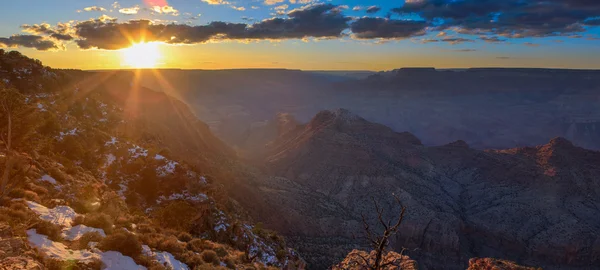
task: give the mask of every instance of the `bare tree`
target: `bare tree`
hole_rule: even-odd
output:
[[[0,90],[0,116],[6,119],[6,131],[0,129],[0,139],[2,140],[4,147],[4,160],[2,176],[0,183],[0,202],[6,194],[16,186],[20,178],[27,174],[31,167],[31,162],[26,170],[23,165],[24,160],[17,157],[14,152],[12,142],[13,134],[13,118],[16,114],[23,106],[24,97],[14,88],[1,87]]]
[[[366,239],[368,240],[375,253],[375,258],[373,262],[370,258],[372,256],[365,257],[358,253],[357,254],[364,262],[366,267],[371,270],[380,270],[397,262],[393,261],[395,260],[384,261],[386,250],[389,244],[389,238],[397,233],[399,227],[402,223],[406,210],[406,209],[401,203],[399,198],[395,194],[394,197],[400,208],[400,213],[397,219],[391,219],[386,222],[383,216],[383,211],[384,211],[373,197],[372,198],[373,203],[378,216],[378,221],[383,230],[381,234],[377,234],[370,226],[363,213],[361,215]],[[400,256],[404,252],[404,248],[400,254]]]

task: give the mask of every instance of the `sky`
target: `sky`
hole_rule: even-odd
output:
[[[405,0],[247,0],[57,0],[7,0],[0,12],[0,46],[7,50],[17,50],[54,68],[103,69],[134,68],[138,62],[159,68],[205,69],[254,68],[281,68],[311,70],[388,70],[404,67],[464,68],[473,67],[531,67],[600,69],[600,0]],[[134,43],[152,43],[151,48],[135,46],[129,49]]]

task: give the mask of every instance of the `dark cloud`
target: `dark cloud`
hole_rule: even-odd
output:
[[[41,24],[26,25],[20,25],[24,32],[25,32],[37,35],[43,35],[51,37],[58,40],[67,41],[74,39],[68,32],[70,27],[66,24],[60,23],[55,27],[52,26],[46,23]]]
[[[527,37],[560,36],[585,31],[584,25],[594,25],[594,18],[600,17],[600,1],[594,0],[501,0],[464,0],[460,1],[446,0],[423,0],[406,3],[403,7],[393,9],[393,11],[400,14],[415,14],[430,22],[435,23],[441,29],[452,27],[460,28],[462,33],[497,35],[516,38]]]
[[[331,4],[317,4],[298,9],[293,10],[288,13],[288,18],[273,18],[262,21],[249,26],[241,36],[233,35],[229,35],[230,38],[263,39],[278,39],[305,38],[309,37],[326,38],[340,37],[343,31],[348,28],[348,23],[352,18],[343,15],[339,7]]]
[[[319,38],[328,37],[339,37],[348,26],[349,17],[342,15],[337,6],[326,4],[309,6],[289,12],[287,18],[272,18],[253,24],[218,22],[213,22],[207,25],[193,26],[182,24],[155,24],[148,20],[136,20],[120,23],[115,20],[98,19],[77,23],[74,27],[78,46],[83,49],[96,48],[112,50],[128,47],[133,42],[144,41],[148,42],[157,41],[173,44],[186,44],[203,43],[213,39],[231,39],[235,40],[248,39],[286,39],[315,37]]]
[[[379,12],[381,9],[380,7],[376,6],[371,6],[366,9],[366,13],[371,14]]]
[[[33,48],[44,51],[48,50],[59,49],[59,47],[54,41],[44,39],[44,37],[35,35],[14,35],[7,38],[0,37],[0,45],[8,47],[22,47]]]
[[[405,20],[398,20],[383,18],[364,17],[358,19],[352,23],[351,22],[350,28],[352,31],[355,38],[362,39],[373,39],[377,38],[388,39],[400,39],[423,35],[426,33],[427,23],[423,21]]]

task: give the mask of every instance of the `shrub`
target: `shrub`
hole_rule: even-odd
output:
[[[111,250],[120,252],[124,255],[134,258],[138,257],[142,252],[142,246],[140,242],[136,236],[132,234],[125,231],[118,231],[106,237],[100,242],[98,246],[100,250],[107,251]]]
[[[164,207],[159,209],[156,216],[157,221],[161,226],[182,231],[190,231],[197,216],[197,210],[193,206],[186,202],[182,201],[175,201]]]
[[[218,247],[215,251],[219,257],[224,257],[228,255],[228,252],[222,247]]]
[[[40,234],[48,236],[49,239],[53,241],[60,241],[62,238],[61,234],[62,230],[61,227],[50,222],[45,220],[40,220],[39,222],[35,224],[34,228],[35,228],[37,233]]]
[[[156,229],[149,224],[145,223],[141,224],[138,224],[137,227],[137,232],[141,233],[146,234],[156,233]]]
[[[212,250],[205,250],[200,254],[202,258],[203,261],[207,263],[211,263],[215,265],[218,265],[220,262],[219,258],[216,252]]]
[[[184,251],[185,249],[185,244],[179,243],[176,237],[170,236],[165,239],[161,242],[160,243],[159,242],[158,249],[169,252],[170,253],[180,253]]]
[[[78,246],[77,244],[78,249],[86,249],[88,246],[90,242],[99,242],[104,238],[97,232],[88,232],[84,234],[78,239]]]
[[[200,239],[197,238],[192,240],[187,243],[186,248],[195,252],[201,252],[208,249],[212,249],[214,247],[213,246],[210,242]]]
[[[198,266],[199,266],[205,263],[202,259],[201,255],[195,253],[190,251],[186,251],[188,252],[185,252],[179,256],[181,261],[193,269]]]
[[[90,227],[99,228],[103,229],[107,234],[112,232],[113,228],[113,222],[112,218],[108,215],[103,213],[91,213],[86,215],[82,218],[77,218],[74,220],[74,224],[82,224]]]
[[[191,241],[193,239],[192,235],[186,232],[181,232],[178,236],[178,238],[180,241],[187,242]]]
[[[231,258],[226,258],[224,261],[225,264],[227,268],[232,269],[236,269],[236,266],[235,261]]]

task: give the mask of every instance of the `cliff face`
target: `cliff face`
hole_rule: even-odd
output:
[[[352,245],[361,243],[352,239],[352,234],[361,233],[360,213],[366,214],[369,220],[376,220],[370,197],[375,197],[386,208],[388,217],[395,215],[393,195],[398,195],[408,210],[407,218],[392,246],[398,250],[401,246],[412,250],[408,255],[416,260],[426,269],[464,269],[470,257],[500,257],[531,265],[572,268],[594,265],[600,259],[599,238],[597,232],[600,227],[600,153],[576,147],[561,137],[539,147],[514,149],[499,151],[481,151],[472,149],[462,141],[439,147],[424,147],[414,136],[404,133],[397,133],[383,126],[371,123],[344,110],[321,112],[308,124],[285,135],[271,149],[264,165],[269,174],[278,177],[274,180],[266,180],[262,189],[276,209],[289,209],[289,211],[272,211],[280,215],[278,219],[271,219],[270,225],[295,238],[298,247],[307,254],[326,252],[339,257],[338,248],[345,249],[347,253]],[[316,237],[330,237],[332,244],[320,242]]]

